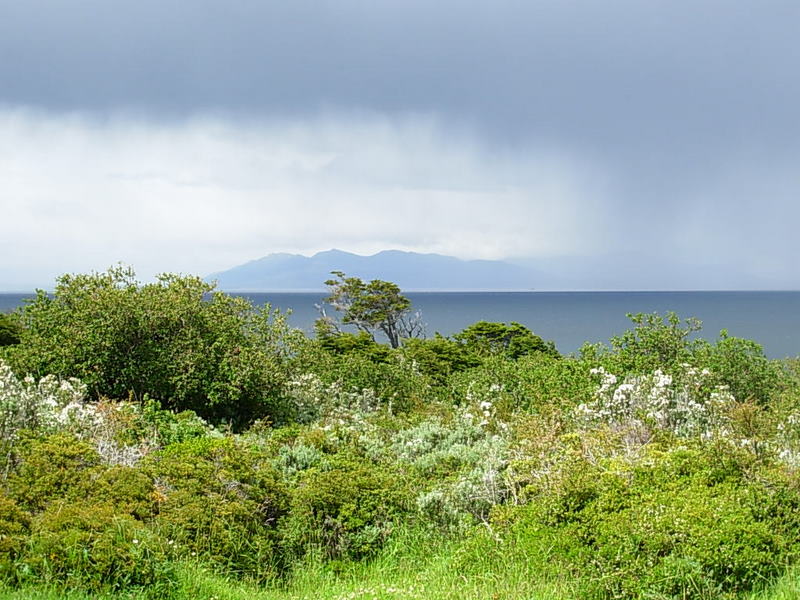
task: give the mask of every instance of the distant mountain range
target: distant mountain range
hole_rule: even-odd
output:
[[[534,290],[693,290],[781,289],[767,278],[750,274],[746,277],[734,266],[703,264],[697,259],[690,266],[671,257],[653,256],[647,257],[642,254],[612,254],[578,257],[554,257],[511,261],[464,260],[449,256],[388,250],[367,257],[334,249],[318,253],[310,257],[285,253],[273,254],[208,276],[206,280],[217,280],[220,289],[230,291],[319,291],[324,289],[324,281],[331,278],[330,272],[335,270],[367,280],[378,279],[395,282],[405,291],[527,291]]]
[[[217,281],[219,289],[230,291],[316,291],[324,289],[324,281],[331,278],[330,272],[336,270],[365,280],[380,279],[394,282],[405,291],[504,290],[531,290],[536,286],[537,274],[533,269],[501,261],[477,260],[463,260],[449,256],[389,250],[369,256],[363,256],[335,249],[318,253],[310,257],[295,254],[277,253],[210,275],[205,279]]]

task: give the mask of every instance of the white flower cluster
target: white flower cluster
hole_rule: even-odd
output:
[[[362,416],[376,411],[381,403],[373,389],[367,388],[360,390],[347,390],[338,381],[327,385],[321,381],[317,375],[310,373],[299,376],[288,383],[288,395],[295,405],[297,420],[302,423],[309,423],[315,421],[324,421],[331,425],[345,425]]]
[[[94,407],[83,402],[87,387],[76,379],[60,380],[52,375],[45,376],[37,382],[30,376],[21,380],[16,377],[8,364],[0,359],[0,441],[8,443],[17,439],[19,430],[32,429],[48,431],[67,430],[80,430],[97,426],[102,419]]]
[[[576,418],[584,425],[605,424],[614,427],[642,427],[652,430],[668,431],[680,437],[710,437],[724,428],[723,409],[735,400],[725,386],[717,386],[707,394],[703,392],[706,379],[711,375],[707,369],[700,370],[689,365],[682,365],[683,371],[675,377],[658,370],[649,375],[626,377],[621,384],[615,375],[606,371],[603,367],[592,369],[591,374],[601,378],[591,403],[579,405]]]
[[[461,418],[471,423],[477,421],[479,427],[484,428],[491,428],[501,433],[508,433],[508,425],[497,417],[496,406],[497,400],[504,391],[503,385],[494,383],[489,386],[487,390],[483,390],[471,383],[465,395],[466,404],[459,414]]]
[[[800,469],[800,412],[796,411],[788,416],[785,421],[778,424],[776,440],[777,452],[778,459],[787,465],[794,469]]]
[[[111,412],[119,413],[129,410],[138,411],[140,407],[121,402],[106,405],[85,402],[86,387],[79,379],[60,380],[53,375],[48,375],[37,381],[29,376],[21,380],[16,377],[8,364],[0,359],[0,443],[12,443],[19,437],[19,432],[26,429],[45,433],[68,432],[93,443],[101,458],[108,464],[133,465],[152,449],[150,444],[128,445],[119,443],[116,439],[115,423],[119,420]]]

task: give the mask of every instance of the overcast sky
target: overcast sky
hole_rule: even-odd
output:
[[[602,270],[608,270],[608,287],[800,288],[800,57],[800,4],[796,0],[747,2],[699,0],[401,1],[123,0],[0,0],[0,290],[49,285],[58,273],[104,269],[119,260],[133,265],[144,279],[163,270],[207,274],[274,252],[310,253],[334,247],[361,253],[395,248],[475,258],[531,259],[536,264],[591,264],[593,287],[603,287]],[[624,262],[624,278],[613,271]]]

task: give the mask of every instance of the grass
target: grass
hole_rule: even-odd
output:
[[[227,579],[198,566],[187,563],[181,566],[179,587],[173,598],[191,600],[480,600],[486,599],[529,600],[561,600],[572,596],[572,586],[562,581],[546,581],[536,571],[534,563],[497,552],[490,552],[480,556],[474,543],[437,540],[409,531],[397,536],[375,560],[343,565],[336,569],[317,560],[306,561],[288,581],[266,586],[258,586]],[[34,587],[13,591],[0,591],[0,600],[153,600],[144,591],[90,595],[50,588]]]
[[[462,542],[439,542],[433,551],[430,539],[410,532],[402,535],[375,559],[369,562],[342,566],[337,572],[320,561],[309,561],[287,582],[266,586],[258,586],[231,580],[212,573],[201,567],[187,563],[180,568],[180,582],[173,599],[188,600],[526,600],[568,600],[577,596],[577,583],[565,578],[546,577],[542,574],[540,562],[521,555],[490,547],[493,542],[487,535],[477,546],[473,540]],[[0,600],[154,600],[144,591],[117,592],[93,595],[53,588],[34,587],[18,590],[0,591]],[[789,572],[765,589],[741,595],[737,600],[795,600],[800,597],[800,569]]]

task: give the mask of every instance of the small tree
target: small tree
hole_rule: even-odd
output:
[[[421,336],[425,330],[418,313],[411,314],[411,301],[402,295],[398,286],[394,283],[380,280],[373,280],[367,283],[356,277],[347,277],[342,271],[331,271],[336,277],[325,282],[329,289],[329,295],[323,301],[342,314],[341,321],[342,325],[352,325],[374,338],[375,331],[380,331],[386,336],[392,348],[399,348],[403,339]],[[318,306],[322,314],[320,328],[325,328],[329,331],[341,331],[337,322],[326,313],[324,306]]]
[[[683,320],[674,312],[670,311],[663,316],[657,313],[626,314],[635,326],[622,334],[611,338],[611,347],[615,352],[623,370],[627,372],[644,373],[658,368],[667,370],[683,362],[689,362],[693,352],[702,342],[691,340],[692,334],[701,330],[702,322],[694,317]]]
[[[453,336],[453,339],[467,349],[480,355],[500,354],[513,359],[529,354],[540,352],[556,357],[560,356],[552,341],[546,341],[521,324],[513,321],[510,325],[496,322],[479,321],[469,326],[461,332]]]

